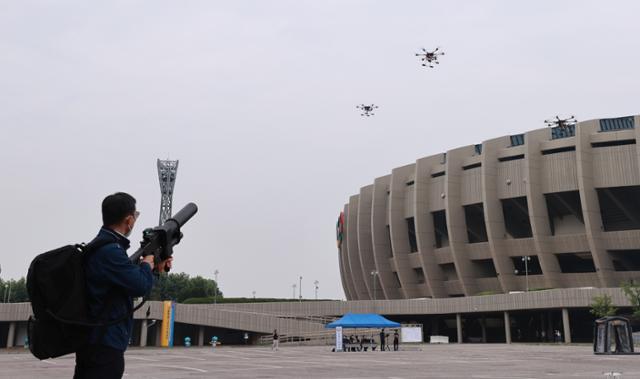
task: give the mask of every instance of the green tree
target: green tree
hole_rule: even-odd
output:
[[[17,280],[12,279],[6,281],[0,280],[0,301],[5,302],[3,301],[7,300],[12,303],[19,302],[28,302],[29,299],[26,287],[26,279],[23,277]]]
[[[612,299],[609,295],[605,295],[599,296],[595,296],[591,305],[590,313],[594,315],[595,317],[599,318],[608,316],[612,316],[616,314],[617,310],[612,304]]]
[[[622,288],[627,298],[631,304],[633,313],[633,317],[636,319],[640,319],[640,286],[632,280],[622,284]]]
[[[200,276],[198,276],[189,279],[185,287],[180,290],[177,297],[179,302],[183,302],[185,300],[190,298],[194,298],[213,297],[217,289],[214,280],[206,279]]]
[[[171,273],[161,275],[156,282],[153,288],[150,296],[150,300],[174,300],[181,303],[190,298],[213,297],[216,292],[218,293],[218,299],[222,299],[222,294],[219,290],[215,281],[198,276],[191,278],[187,273]]]

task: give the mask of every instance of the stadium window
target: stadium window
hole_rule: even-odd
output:
[[[542,155],[547,155],[565,152],[571,151],[575,151],[576,150],[575,146],[565,146],[567,147],[556,148],[552,149],[542,150]]]
[[[528,255],[530,256],[519,257],[511,257],[515,270],[515,276],[537,275],[542,275],[542,271],[537,255]],[[528,258],[525,265],[525,261],[526,257]]]
[[[444,247],[449,245],[448,232],[446,217],[446,214],[444,210],[432,212],[433,222],[434,227],[435,247],[438,248]]]
[[[447,263],[443,264],[439,264],[440,267],[447,281],[452,281],[459,280],[456,269],[454,263]]]
[[[597,192],[601,215],[604,231],[614,231],[635,230],[640,229],[640,186],[626,186],[622,187],[596,188]]]
[[[516,160],[524,159],[524,154],[520,154],[518,155],[503,157],[498,158],[498,161],[503,162],[509,161]]]
[[[588,252],[583,252],[563,253],[555,254],[562,273],[589,273],[596,272],[596,270],[593,259],[591,253],[587,251]]]
[[[422,268],[413,268],[413,270],[417,279],[417,283],[420,284],[426,283],[425,282],[425,277],[424,272]]]
[[[480,260],[472,260],[472,263],[475,269],[476,275],[480,278],[492,278],[497,277],[497,274],[494,263],[492,259],[482,259]]]
[[[483,205],[482,203],[473,204],[464,206],[465,221],[467,231],[468,243],[474,243],[487,242],[488,238],[486,228]]]
[[[640,271],[640,250],[634,249],[630,249],[628,250],[608,250],[608,253],[612,260],[614,267],[614,271]]]
[[[393,276],[395,280],[397,287],[402,287],[401,280],[400,282],[399,276],[397,272],[393,271]]]
[[[462,167],[464,171],[465,170],[468,170],[481,167],[481,163],[479,162],[471,164]]]
[[[517,146],[524,145],[525,141],[525,135],[523,134],[517,134],[519,135],[514,135],[510,136],[510,140],[511,144],[512,147]]]
[[[513,198],[501,199],[501,200],[506,231],[512,238],[527,238],[532,237],[532,232],[528,210],[528,204],[526,196]]]
[[[551,136],[552,140],[557,139],[566,138],[575,136],[575,125],[566,125],[564,126],[558,126],[551,128]]]
[[[418,251],[416,235],[415,222],[413,217],[411,217],[406,219],[408,234],[408,238],[411,252],[416,252]]]
[[[584,221],[579,191],[564,191],[544,194],[548,213],[550,229],[552,235],[583,234],[585,231]]]
[[[595,142],[590,145],[594,148],[601,148],[605,147],[618,146],[636,144],[636,140],[634,139],[627,139],[623,140],[618,140],[599,142]]]
[[[629,117],[624,117],[607,119],[603,119],[599,120],[600,127],[600,131],[604,132],[611,131],[630,129],[634,129],[635,125],[634,124],[634,116],[627,116]]]

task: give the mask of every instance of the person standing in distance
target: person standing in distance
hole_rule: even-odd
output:
[[[277,329],[274,329],[273,335],[272,337],[273,339],[272,350],[274,350],[278,351],[279,343],[279,337],[277,331]]]
[[[119,192],[108,196],[102,201],[102,226],[93,242],[104,241],[108,243],[90,253],[85,262],[86,287],[89,315],[95,322],[106,323],[126,317],[123,321],[109,326],[92,328],[87,346],[77,351],[74,379],[112,379],[122,378],[125,366],[124,354],[132,334],[133,318],[133,298],[143,296],[149,293],[153,284],[154,256],[150,255],[143,258],[140,264],[131,263],[126,252],[130,245],[129,237],[140,213],[136,210],[136,200],[127,193]],[[156,271],[161,272],[171,267],[172,257],[162,262],[157,262]]]
[[[380,333],[379,335],[380,341],[380,351],[385,351],[385,347],[386,345],[385,340],[386,338],[384,328],[383,328]]]
[[[399,337],[398,330],[396,329],[393,336],[393,345],[394,351],[398,351],[399,347]]]

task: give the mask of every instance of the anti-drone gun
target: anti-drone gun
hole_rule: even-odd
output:
[[[158,227],[145,229],[143,232],[143,239],[140,247],[134,254],[129,257],[130,261],[137,264],[141,258],[150,255],[154,255],[154,262],[157,264],[172,256],[173,252],[173,247],[179,243],[183,235],[179,229],[190,220],[197,212],[198,207],[193,203],[189,203],[179,211],[171,218]],[[165,271],[170,271],[167,267]]]

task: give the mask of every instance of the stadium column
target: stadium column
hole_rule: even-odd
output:
[[[543,192],[542,183],[542,163],[541,142],[549,140],[550,134],[550,129],[546,128],[526,133],[525,138],[525,174],[528,209],[529,213],[533,239],[540,266],[544,277],[545,287],[550,288],[556,288],[561,287],[560,274],[561,272],[559,264],[553,253],[551,243],[551,232],[547,207]]]
[[[415,195],[415,220],[416,236],[420,260],[425,277],[425,281],[431,296],[435,298],[447,297],[448,294],[444,284],[445,278],[442,270],[438,264],[435,254],[435,239],[433,218],[431,217],[429,199],[434,195],[431,192],[431,170],[433,166],[441,163],[442,155],[436,155],[420,159],[416,162]],[[440,194],[435,194],[439,199]]]
[[[599,203],[597,193],[594,186],[593,161],[593,152],[590,140],[590,136],[599,130],[599,120],[592,120],[579,123],[576,127],[576,152],[578,184],[586,234],[596,271],[602,287],[611,287],[617,285],[613,279],[613,263],[611,259],[604,248],[604,243],[602,233],[602,222]]]
[[[158,347],[162,346],[162,329],[161,325],[162,321],[160,320],[158,320],[155,325],[156,334],[155,339],[155,346]]]
[[[141,320],[140,331],[140,347],[145,347],[147,342],[147,321],[148,320],[145,319]]]
[[[474,150],[473,145],[460,148],[448,151],[446,155],[445,172],[445,210],[450,250],[464,294],[469,297],[475,295],[479,292],[477,281],[478,276],[474,269],[472,261],[466,248],[467,240],[465,215],[461,199],[461,188],[463,159],[472,155]]]
[[[411,180],[415,177],[415,164],[411,164],[392,170],[390,189],[389,218],[390,224],[391,245],[393,253],[393,262],[404,297],[408,299],[422,297],[426,296],[426,291],[419,288],[417,275],[414,271],[410,261],[411,248],[409,240],[408,224],[407,217],[413,217],[413,205],[408,206],[407,203],[413,200],[413,196],[407,196],[407,182]]]
[[[16,322],[10,322],[9,325],[7,336],[7,340],[6,347],[11,349],[14,345],[15,340],[15,336]]]
[[[352,278],[350,273],[350,269],[348,257],[349,251],[349,238],[348,227],[349,223],[348,218],[349,205],[347,203],[344,207],[344,226],[343,239],[341,247],[339,251],[340,255],[341,271],[342,274],[341,277],[343,283],[343,287],[347,300],[357,300],[357,296],[353,287],[353,283]]]
[[[508,293],[516,288],[515,276],[513,263],[511,261],[504,243],[506,234],[504,218],[501,201],[498,196],[497,180],[498,174],[498,154],[500,150],[510,145],[509,137],[501,137],[483,142],[482,147],[481,163],[482,175],[482,193],[484,213],[488,243],[498,278],[503,292]]]
[[[456,319],[457,339],[457,343],[461,343],[463,342],[462,325],[462,319],[461,314],[457,313],[456,315]]]
[[[508,345],[512,343],[511,333],[511,329],[510,316],[508,311],[504,311],[504,316],[505,336],[505,341]]]
[[[562,308],[562,318],[564,337],[564,342],[566,343],[570,343],[572,342],[571,335],[570,322],[568,309],[566,308]]]
[[[369,296],[363,276],[362,268],[360,258],[358,235],[357,231],[358,221],[359,195],[352,195],[349,200],[349,208],[347,228],[348,240],[348,255],[350,274],[353,282],[353,286],[357,300],[368,300]]]
[[[198,327],[198,346],[204,346],[204,325],[203,327],[202,325]]]
[[[376,270],[373,252],[371,225],[372,204],[373,196],[373,186],[369,185],[361,188],[360,190],[358,206],[357,230],[360,264],[365,286],[369,299],[375,299],[383,298],[381,289],[379,283],[373,283],[372,280],[378,280],[378,278],[371,275],[371,272]],[[376,293],[374,297],[374,288]]]
[[[385,299],[402,299],[403,295],[394,278],[391,267],[392,253],[390,239],[388,234],[389,216],[388,208],[389,204],[389,188],[391,176],[378,177],[374,182],[372,206],[372,235],[374,259],[380,285]]]

